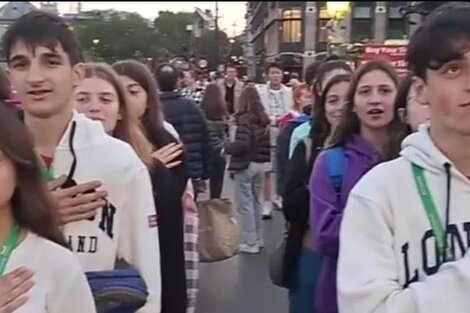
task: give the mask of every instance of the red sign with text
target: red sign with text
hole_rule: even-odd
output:
[[[406,45],[364,45],[364,52],[359,59],[359,64],[366,63],[373,60],[377,60],[381,59],[390,62],[400,76],[406,75],[407,71],[407,66],[405,58],[407,49]]]

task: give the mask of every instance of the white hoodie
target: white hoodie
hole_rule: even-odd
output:
[[[73,118],[62,138],[55,152],[53,165],[55,176],[70,175],[73,160],[76,159],[76,168],[73,174],[73,179],[77,184],[95,180],[101,181],[104,189],[108,194],[108,205],[98,210],[95,219],[67,224],[64,228],[65,235],[85,271],[97,271],[114,269],[116,259],[121,257],[138,270],[146,283],[150,294],[146,305],[138,313],[153,313],[160,312],[161,283],[158,232],[156,225],[156,213],[149,173],[147,169],[129,145],[106,134],[100,122],[90,120],[81,114],[74,113]],[[74,159],[71,147],[77,155]]]
[[[338,290],[339,312],[344,313],[459,313],[470,312],[470,255],[466,253],[470,245],[470,181],[452,165],[451,161],[439,151],[430,138],[427,125],[423,125],[418,133],[410,135],[404,142],[400,158],[377,166],[363,177],[351,191],[342,222],[338,271]],[[411,162],[424,168],[427,183],[441,220],[445,222],[446,202],[448,192],[450,197],[449,233],[453,235],[449,245],[453,250],[457,261],[446,263],[437,269],[437,252],[435,238],[412,175]],[[446,163],[450,165],[449,174],[445,168]],[[447,188],[447,178],[450,178],[450,188]]]

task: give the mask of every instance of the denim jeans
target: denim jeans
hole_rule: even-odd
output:
[[[254,245],[259,240],[263,239],[262,224],[262,187],[265,165],[262,163],[256,163],[252,162],[247,169],[235,172],[234,178],[235,180],[235,195],[239,219],[241,239],[240,242],[243,244]]]
[[[307,248],[303,247],[301,251],[300,258],[297,270],[297,282],[296,286],[289,290],[289,313],[314,313],[315,311],[314,304],[315,306],[315,290],[319,274],[319,269],[321,265],[321,255],[317,252],[311,250]]]

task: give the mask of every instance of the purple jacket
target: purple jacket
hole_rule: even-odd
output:
[[[341,221],[348,196],[351,190],[361,177],[379,162],[380,156],[378,152],[367,142],[358,135],[352,135],[344,145],[346,162],[339,200],[327,172],[325,160],[325,154],[321,153],[316,159],[310,180],[310,225],[312,225],[312,232],[314,241],[318,251],[324,255],[317,284],[315,297],[316,301],[315,308],[315,313],[334,313],[338,312],[337,303],[336,280],[337,263],[339,248],[339,234]]]

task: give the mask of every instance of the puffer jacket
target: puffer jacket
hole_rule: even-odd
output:
[[[213,148],[216,152],[220,152],[226,143],[228,138],[228,132],[229,128],[228,121],[224,119],[225,120],[207,120],[207,124],[210,137],[210,141]]]
[[[211,157],[213,153],[206,121],[203,112],[196,105],[194,101],[184,98],[179,92],[162,92],[161,99],[163,104],[165,119],[172,124],[179,134],[187,156],[187,160],[189,176],[194,179],[207,179],[210,171]]]
[[[239,171],[248,168],[250,162],[262,163],[266,163],[270,162],[270,121],[268,117],[260,118],[251,113],[246,113],[238,117],[236,130],[235,141],[226,145],[225,149],[227,153],[231,155],[229,170],[234,171]]]

